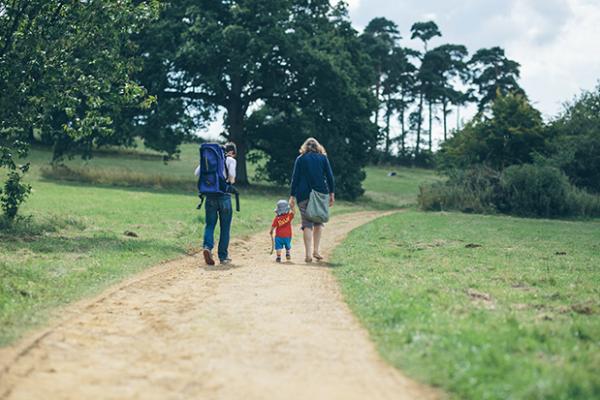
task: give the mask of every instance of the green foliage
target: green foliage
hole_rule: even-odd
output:
[[[469,61],[469,65],[473,71],[472,83],[478,88],[478,96],[477,94],[479,112],[483,111],[494,102],[498,94],[505,95],[510,93],[515,94],[519,94],[525,97],[525,92],[519,85],[517,81],[520,75],[520,64],[506,57],[503,49],[499,47],[493,47],[491,48],[478,50]]]
[[[600,193],[600,85],[593,91],[585,92],[573,101],[565,105],[564,111],[551,123],[549,128],[552,139],[550,143],[550,154],[545,161],[562,169],[574,184],[591,192]]]
[[[370,92],[368,59],[361,54],[361,43],[356,32],[345,17],[331,21],[326,20],[314,28],[319,30],[314,44],[296,50],[290,60],[296,72],[296,85],[283,92],[284,100],[277,98],[267,100],[265,105],[250,117],[247,126],[253,147],[263,151],[267,158],[263,168],[264,175],[270,180],[280,183],[290,182],[292,167],[300,146],[307,137],[314,136],[326,147],[336,179],[336,190],[341,198],[353,200],[359,197],[363,192],[361,184],[365,177],[363,170],[368,161],[370,149],[376,145],[377,133],[375,126],[369,119],[373,109],[373,99]]]
[[[22,174],[26,172],[28,166],[24,165],[18,170],[9,171],[8,177],[4,183],[4,187],[0,189],[0,203],[4,216],[9,220],[13,220],[16,216],[19,208],[31,191],[31,186],[22,183]]]
[[[439,164],[443,169],[463,168],[476,164],[484,164],[494,169],[500,170],[514,164],[533,162],[533,153],[546,151],[546,140],[548,136],[541,115],[527,100],[524,96],[517,94],[511,94],[503,95],[499,94],[491,108],[491,117],[480,114],[470,122],[459,132],[443,144],[439,156]]]
[[[447,181],[421,187],[418,199],[420,208],[427,211],[456,210],[465,212],[488,213],[500,212],[520,216],[555,218],[556,217],[600,217],[600,196],[592,195],[572,186],[563,172],[553,167],[529,164],[511,166],[500,172],[481,166],[472,167],[466,170],[453,171]]]
[[[3,2],[0,11],[0,81],[2,85],[0,96],[0,150],[3,159],[1,167],[9,167],[8,180],[4,185],[2,198],[3,208],[7,216],[14,217],[19,205],[29,193],[29,187],[20,183],[21,175],[28,168],[11,166],[13,154],[26,153],[28,144],[38,139],[53,146],[55,161],[66,155],[80,154],[89,155],[92,146],[112,140],[114,126],[112,116],[120,113],[124,108],[147,105],[147,99],[143,89],[131,81],[130,76],[136,66],[135,59],[130,57],[130,35],[152,16],[157,3],[153,0],[143,1],[103,1],[67,2],[56,0],[23,1]],[[119,140],[112,141],[121,144]]]
[[[383,358],[410,376],[443,389],[451,399],[598,399],[600,385],[596,371],[600,361],[600,343],[593,339],[600,335],[600,305],[598,301],[600,223],[596,221],[549,221],[453,213],[431,214],[407,211],[379,219],[350,233],[348,239],[334,251],[333,272],[340,281],[344,298],[369,332]]]
[[[8,171],[6,179],[2,187],[0,187],[0,206],[3,212],[3,217],[9,222],[14,220],[17,214],[19,208],[31,191],[30,185],[22,183],[23,176],[29,169],[29,163],[20,165],[15,162],[15,158],[21,158],[26,155],[28,148],[27,144],[5,131],[3,136],[0,136],[0,168],[6,168]],[[15,156],[13,152],[17,153]]]
[[[411,30],[411,39],[419,38],[423,42],[425,47],[425,51],[427,51],[427,42],[437,36],[442,36],[440,31],[437,25],[434,21],[429,21],[425,22],[417,22],[412,25]]]
[[[290,102],[289,92],[307,88],[306,82],[299,83],[297,76],[305,66],[292,61],[297,52],[306,52],[320,41],[320,28],[326,26],[336,10],[325,0],[307,2],[295,0],[225,1],[199,0],[186,0],[166,3],[159,20],[140,36],[140,51],[146,59],[146,68],[139,78],[151,87],[151,93],[158,95],[158,109],[141,116],[141,130],[158,132],[148,144],[155,146],[170,142],[172,146],[177,146],[183,138],[187,127],[196,126],[220,109],[225,110],[226,138],[237,145],[238,182],[247,183],[246,160],[249,142],[246,128],[248,111],[251,105],[277,98],[285,98]]]
[[[568,193],[572,190],[566,176],[560,170],[550,167],[542,167],[534,165],[515,165],[507,168],[502,174],[502,178],[500,182],[504,199],[503,209],[510,213],[521,216],[555,217],[559,216],[570,215],[570,209]]]
[[[427,211],[437,211],[456,210],[469,213],[497,213],[497,206],[500,201],[499,187],[500,177],[499,173],[489,168],[479,166],[464,170],[460,169],[450,171],[448,180],[433,183],[429,185],[424,185],[419,188],[418,204],[421,209]]]

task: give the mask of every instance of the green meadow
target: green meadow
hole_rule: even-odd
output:
[[[446,213],[429,213],[407,210],[377,220],[355,230],[335,252],[333,270],[341,284],[344,296],[352,309],[369,331],[381,354],[388,362],[420,381],[440,387],[457,399],[599,399],[600,393],[600,221],[563,221]]]

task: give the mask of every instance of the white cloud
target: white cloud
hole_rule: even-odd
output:
[[[360,6],[361,0],[346,0],[348,4],[350,11],[357,9]]]
[[[600,77],[600,5],[584,0],[567,0],[570,15],[562,26],[545,26],[543,22],[535,22],[539,17],[530,12],[526,13],[532,22],[522,38],[513,38],[506,46],[510,56],[522,63],[522,84],[538,107],[549,117],[560,110],[562,104],[584,89],[591,89]],[[540,40],[545,34],[544,29],[552,31],[552,40]]]

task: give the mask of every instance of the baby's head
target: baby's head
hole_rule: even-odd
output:
[[[274,211],[275,211],[277,215],[281,215],[289,213],[290,209],[289,203],[285,200],[279,200]]]

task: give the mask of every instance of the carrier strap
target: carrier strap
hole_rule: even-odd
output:
[[[206,197],[202,194],[199,195],[200,201],[198,205],[197,205],[196,209],[200,210],[204,202],[205,198]]]

